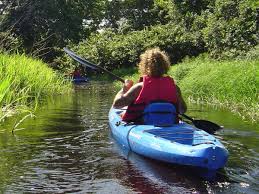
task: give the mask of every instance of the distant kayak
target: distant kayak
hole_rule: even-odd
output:
[[[128,149],[143,156],[168,163],[184,165],[206,169],[210,171],[215,171],[225,166],[229,155],[227,150],[221,142],[213,136],[202,130],[196,128],[186,123],[173,124],[172,126],[164,127],[160,127],[152,125],[144,125],[128,124],[122,121],[120,116],[123,112],[123,110],[111,108],[109,114],[109,123],[113,137],[124,149]]]
[[[89,80],[89,78],[83,77],[75,77],[77,78],[73,78],[72,81],[72,82],[77,83],[88,82]]]

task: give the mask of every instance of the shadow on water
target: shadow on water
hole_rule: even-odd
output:
[[[206,188],[204,183],[200,179],[195,176],[194,171],[190,171],[190,168],[185,167],[181,166],[171,165],[140,156],[128,150],[121,147],[114,141],[114,149],[121,157],[125,159],[125,167],[122,172],[117,175],[119,177],[124,177],[121,181],[125,184],[133,188],[134,191],[142,193],[181,193],[196,192],[198,188],[200,192],[206,192]]]
[[[0,192],[7,193],[258,193],[259,179],[259,154],[258,145],[259,133],[256,125],[241,121],[240,119],[227,111],[211,107],[190,104],[188,115],[198,118],[211,120],[225,126],[225,130],[219,131],[216,135],[228,149],[230,153],[230,158],[224,170],[220,170],[213,181],[207,181],[203,178],[197,176],[198,172],[186,167],[167,164],[148,159],[133,153],[121,149],[111,136],[108,121],[108,112],[116,90],[108,83],[93,83],[91,84],[77,86],[74,93],[67,95],[57,96],[47,101],[36,114],[36,119],[29,119],[20,125],[25,130],[17,131],[13,136],[8,130],[0,132]],[[12,127],[16,118],[11,118],[1,127],[7,129]]]

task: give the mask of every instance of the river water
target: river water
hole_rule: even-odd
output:
[[[225,130],[219,131],[216,135],[227,148],[230,154],[229,160],[225,168],[219,171],[215,180],[209,181],[197,175],[184,167],[165,164],[144,158],[131,152],[124,153],[111,135],[108,123],[108,114],[116,89],[109,83],[98,82],[76,86],[73,94],[61,95],[48,99],[36,113],[36,117],[28,117],[16,127],[13,134],[9,131],[24,117],[12,117],[0,126],[0,193],[148,193],[227,193],[259,193],[259,130],[257,125],[242,121],[239,117],[234,115],[228,111],[215,107],[189,104],[188,115],[198,118],[210,120],[225,126]]]

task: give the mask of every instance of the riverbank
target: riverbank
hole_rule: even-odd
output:
[[[172,68],[169,73],[171,75],[177,80],[177,82],[186,96],[188,96],[189,100],[199,103],[215,104],[227,108],[236,114],[238,114],[243,118],[248,118],[254,121],[259,121],[259,95],[258,91],[259,83],[259,59],[249,60],[238,60],[218,61],[210,59],[206,57],[197,57],[199,58],[185,60],[184,62]]]
[[[70,83],[64,80],[61,76],[56,73],[44,63],[42,61],[29,58],[24,55],[8,55],[0,54],[0,108],[1,106],[0,115],[0,122],[4,120],[4,118],[15,112],[26,111],[30,111],[37,108],[39,101],[45,97],[51,95],[61,93],[70,89]]]
[[[251,120],[255,122],[259,122],[259,95],[258,91],[259,85],[259,59],[226,60],[220,61],[207,58],[209,57],[200,56],[200,57],[183,60],[183,62],[171,67],[169,73],[176,81],[180,87],[185,98],[195,103],[211,104],[227,108],[244,119]],[[124,76],[131,79],[132,79],[136,82],[139,76],[136,72],[131,76]],[[118,71],[117,69],[116,73],[121,76],[126,75],[124,70]]]

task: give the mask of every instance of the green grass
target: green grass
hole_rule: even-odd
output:
[[[17,110],[19,109],[28,110],[28,107],[36,109],[39,101],[46,96],[64,92],[69,90],[70,84],[64,80],[61,76],[56,73],[44,63],[42,61],[29,58],[24,55],[8,55],[0,54],[0,108],[1,106],[0,115],[0,121],[10,113],[10,110]]]
[[[227,108],[245,118],[249,118],[255,121],[259,121],[259,59],[253,60],[244,60],[218,61],[209,59],[201,56],[195,59],[188,59],[181,63],[171,68],[169,74],[175,78],[185,96],[190,96],[188,98],[197,102],[220,105]]]

